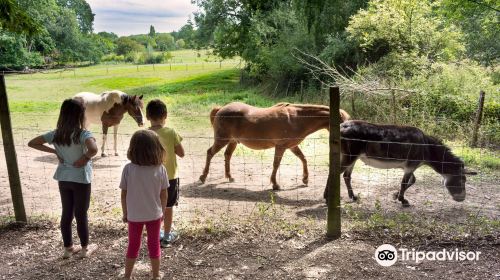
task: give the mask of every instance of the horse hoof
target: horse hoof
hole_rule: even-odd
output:
[[[102,152],[101,157],[107,157],[107,156],[104,152],[103,154]]]
[[[353,202],[354,202],[358,200],[358,196],[354,195],[353,194],[351,198]]]
[[[409,200],[404,199],[402,202],[402,206],[405,207],[410,207],[410,205],[408,201]]]
[[[305,178],[302,180],[304,185],[307,186],[308,184],[308,180],[309,179]]]
[[[119,154],[117,153],[113,154],[116,156],[119,156]]]
[[[206,176],[205,175],[201,175],[199,178],[199,180],[203,183],[205,183],[206,179]]]
[[[235,179],[231,177],[230,177],[228,178],[227,178],[230,183],[236,182],[235,181]]]
[[[277,190],[275,191],[280,190],[280,186],[276,184],[274,186],[273,184],[273,188],[272,186],[273,190]]]

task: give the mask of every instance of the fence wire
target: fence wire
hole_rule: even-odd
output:
[[[187,155],[179,161],[180,194],[179,205],[175,210],[176,219],[189,219],[200,215],[217,217],[225,214],[241,216],[250,215],[259,209],[259,203],[275,203],[288,209],[295,214],[324,220],[326,210],[323,194],[328,175],[328,135],[326,131],[315,133],[305,139],[299,146],[307,159],[309,171],[309,181],[306,187],[302,182],[302,162],[288,150],[283,157],[278,171],[277,180],[281,187],[280,191],[273,192],[269,177],[273,168],[274,149],[256,151],[239,145],[231,160],[231,174],[235,181],[230,183],[224,176],[224,148],[212,160],[208,177],[204,185],[198,180],[205,166],[206,152],[215,141],[210,127],[197,131],[177,127],[177,131],[183,136],[183,145]],[[421,167],[414,173],[418,181],[404,194],[414,210],[453,220],[460,212],[498,218],[500,211],[498,185],[499,173],[480,169],[478,176],[469,176],[466,186],[467,196],[464,202],[455,202],[441,182],[443,178],[429,167]],[[26,211],[29,218],[42,215],[57,216],[60,212],[60,201],[57,184],[52,178],[58,163],[56,156],[33,150],[26,145],[32,137],[48,132],[53,124],[44,122],[24,127],[18,125],[13,132],[15,140]],[[127,163],[126,153],[131,135],[136,128],[130,120],[125,119],[117,138],[117,157],[113,153],[113,133],[108,133],[106,151],[107,157],[96,156],[93,160],[94,174],[92,185],[91,211],[95,218],[111,215],[121,215],[119,182],[123,166]],[[353,192],[361,197],[360,207],[372,208],[378,202],[386,212],[397,212],[402,210],[401,203],[393,199],[393,194],[399,190],[403,173],[400,169],[377,169],[369,167],[358,161],[352,175]],[[2,152],[0,158],[0,217],[14,216],[10,195],[5,158]],[[344,183],[341,193],[343,206],[350,203]],[[481,149],[478,156],[496,156],[491,150]],[[451,150],[460,154],[465,146],[450,146]],[[168,116],[173,125],[184,116]],[[94,132],[99,148],[102,142],[102,134]],[[378,160],[400,159],[389,156]],[[201,121],[209,116],[195,116]],[[99,130],[99,126],[92,126],[93,131]]]

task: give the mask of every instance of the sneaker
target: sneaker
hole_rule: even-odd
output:
[[[97,245],[95,244],[89,244],[86,248],[82,248],[80,252],[79,253],[78,257],[82,259],[88,257],[93,253],[94,253],[97,248]]]
[[[163,229],[160,229],[160,241],[162,241],[164,237],[165,234]]]
[[[163,239],[162,237],[160,244],[162,248],[166,247],[171,244],[175,242],[175,241],[179,239],[179,236],[177,232],[173,231],[171,231],[171,232],[165,235]]]
[[[63,259],[67,259],[71,257],[73,255],[81,251],[81,247],[79,246],[72,246],[71,249],[65,248],[64,249],[63,255],[62,257]]]

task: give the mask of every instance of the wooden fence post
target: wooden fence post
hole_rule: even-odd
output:
[[[333,239],[338,239],[341,235],[341,219],[340,196],[340,147],[341,143],[340,136],[340,119],[339,108],[340,98],[339,87],[330,87],[329,91],[330,101],[330,126],[329,145],[330,149],[329,154],[329,172],[326,189],[328,189],[327,196],[328,205],[327,220],[327,237]]]
[[[485,92],[481,90],[479,99],[478,104],[478,109],[477,109],[475,121],[473,131],[472,139],[470,145],[472,147],[476,147],[477,145],[478,131],[481,123],[482,117],[482,113],[484,104]]]
[[[2,134],[6,163],[8,171],[9,181],[12,199],[16,221],[21,222],[27,222],[20,180],[19,171],[12,130],[6,87],[4,75],[0,75],[0,122]]]
[[[396,98],[395,91],[393,90],[391,90],[391,94],[392,112],[392,124],[396,124],[397,123],[396,104]]]

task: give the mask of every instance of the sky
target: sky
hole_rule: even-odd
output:
[[[150,24],[154,26],[156,32],[170,32],[179,30],[182,26],[186,24],[189,16],[198,9],[195,4],[191,4],[191,0],[87,0],[95,15],[94,26],[94,32],[106,31],[114,33],[121,36],[135,34],[145,34],[149,33]]]

